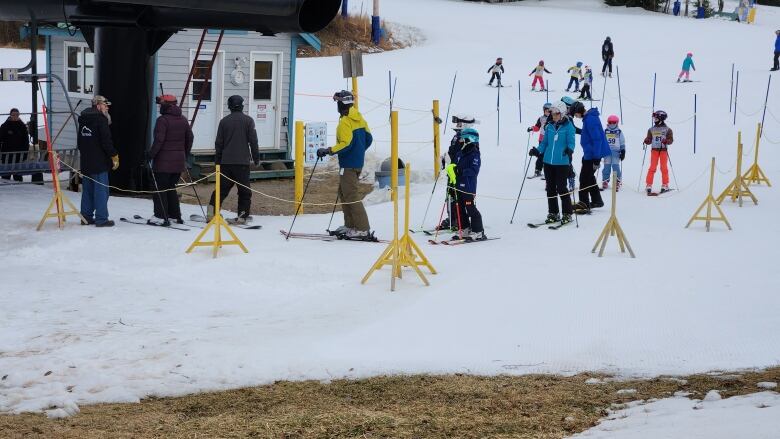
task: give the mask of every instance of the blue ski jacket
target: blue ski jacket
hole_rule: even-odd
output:
[[[689,71],[692,67],[695,71],[695,66],[692,57],[688,56],[684,59],[682,66],[682,70],[687,71]]]
[[[583,160],[596,160],[610,155],[611,151],[607,142],[606,136],[599,117],[599,112],[597,108],[592,108],[586,112],[583,118],[583,123],[580,141],[583,151]]]
[[[477,188],[477,177],[479,173],[481,165],[481,154],[479,148],[479,143],[474,142],[464,146],[456,155],[456,186],[458,190],[471,194],[476,194]]]
[[[340,168],[362,168],[364,165],[365,152],[372,144],[373,138],[368,126],[362,115],[361,115],[354,106],[349,109],[348,115],[340,117],[336,132],[337,142],[331,149],[333,153],[338,155],[338,159]]]
[[[776,52],[780,52],[780,35],[778,35],[775,42],[775,47],[774,51]]]
[[[571,158],[563,152],[567,149],[574,151],[576,145],[575,140],[575,128],[568,116],[557,123],[547,123],[545,130],[545,135],[537,148],[543,159],[543,163],[551,165],[571,165]]]

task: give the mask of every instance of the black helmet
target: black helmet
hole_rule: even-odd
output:
[[[666,120],[668,116],[666,112],[662,110],[657,110],[653,112],[652,117],[662,122]]]
[[[237,95],[233,95],[228,98],[227,104],[228,108],[232,111],[239,111],[243,110],[243,104],[244,100],[242,96]]]
[[[584,115],[586,111],[585,107],[583,103],[579,101],[575,101],[569,108],[569,115],[572,116],[579,113]]]
[[[353,104],[354,102],[354,95],[349,91],[345,90],[341,90],[341,91],[335,93],[333,97],[333,101],[341,102],[345,104]]]

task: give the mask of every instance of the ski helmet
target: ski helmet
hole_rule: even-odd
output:
[[[461,131],[460,136],[461,141],[465,144],[475,143],[479,143],[479,135],[477,131],[473,128],[466,128]]]
[[[576,100],[569,96],[565,96],[561,98],[561,102],[562,102],[568,107],[575,103],[576,101]]]
[[[544,60],[540,60],[539,62],[540,63],[538,64],[543,66],[544,64]]]
[[[548,110],[550,110],[552,107],[552,103],[548,102],[543,105],[543,111]]]
[[[617,125],[619,122],[619,117],[616,115],[610,115],[607,119],[607,123],[611,125]]]
[[[607,36],[606,39],[607,42],[610,42],[611,41],[611,37]]]
[[[687,57],[691,57],[694,55],[690,52],[688,52],[687,55]]]
[[[233,95],[228,98],[227,104],[228,108],[232,111],[241,111],[243,110],[243,106],[244,98],[239,95]]]
[[[578,61],[576,64],[576,66],[579,67],[577,68],[582,67],[583,63],[584,62]]]
[[[502,57],[498,57],[496,60],[496,63],[500,63],[498,64],[502,63],[503,58]]]
[[[655,119],[657,119],[662,122],[666,120],[668,115],[665,111],[661,110],[655,110],[657,111],[653,112],[652,117]]]
[[[476,121],[474,117],[470,115],[460,114],[452,116],[452,123],[454,124],[453,129],[457,131],[469,128],[472,128]]]
[[[353,104],[354,102],[354,95],[349,91],[345,90],[341,90],[341,91],[335,93],[333,97],[333,101],[341,102],[345,104]]]
[[[584,115],[586,111],[585,107],[583,103],[579,101],[575,101],[569,108],[569,115],[573,116],[576,114],[580,114]]]
[[[562,101],[560,102],[559,102],[551,108],[551,115],[557,113],[561,115],[561,117],[565,117],[567,115],[568,111],[568,107],[566,103]]]

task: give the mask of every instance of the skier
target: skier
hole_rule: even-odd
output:
[[[609,70],[609,77],[612,77],[612,60],[614,57],[614,51],[613,44],[610,37],[607,36],[602,46],[602,57],[604,64],[602,69],[601,76],[604,77],[607,71],[607,67]]]
[[[610,115],[607,120],[607,127],[605,130],[606,139],[612,153],[604,159],[604,165],[602,173],[602,189],[608,189],[612,171],[616,172],[616,190],[620,190],[622,175],[622,166],[621,164],[625,157],[625,139],[621,129],[618,127],[619,119],[617,115]]]
[[[646,149],[647,145],[651,146],[651,160],[646,179],[646,191],[648,195],[653,195],[652,188],[654,176],[660,160],[661,173],[662,175],[662,185],[660,193],[666,192],[670,190],[668,185],[669,179],[667,164],[668,158],[668,146],[673,143],[673,131],[664,123],[667,118],[667,113],[662,110],[657,110],[652,114],[654,126],[648,129],[647,135],[643,142],[643,149]]]
[[[580,94],[579,99],[592,100],[591,89],[592,88],[593,76],[590,66],[585,65],[585,71],[583,77],[583,85]]]
[[[776,71],[780,70],[780,28],[775,32],[777,36],[775,42],[774,49],[773,68],[769,71]]]
[[[544,61],[540,60],[538,65],[534,68],[528,76],[534,75],[534,78],[532,84],[532,91],[535,91],[536,84],[539,83],[541,87],[540,91],[546,91],[547,89],[543,78],[543,74],[545,73],[551,74],[551,72],[546,69],[544,65]]]
[[[487,73],[492,73],[491,78],[488,84],[490,86],[492,86],[494,80],[497,80],[497,87],[503,87],[501,80],[501,76],[504,72],[504,68],[502,64],[502,58],[500,57],[496,59],[495,64],[490,67],[487,71]]]
[[[582,102],[576,102],[569,108],[570,116],[577,118],[582,118],[583,122],[581,132],[580,143],[583,150],[582,165],[579,177],[579,201],[575,207],[580,213],[589,213],[590,209],[604,207],[596,178],[596,172],[600,165],[601,159],[611,154],[604,131],[599,118],[599,112],[596,107],[586,110]]]
[[[566,88],[566,91],[569,92],[573,83],[575,87],[574,92],[580,92],[579,81],[583,79],[582,70],[583,62],[577,62],[575,66],[570,67],[567,71],[570,75],[570,80]]]
[[[527,129],[528,132],[539,132],[538,144],[539,142],[540,144],[544,136],[546,125],[551,122],[550,113],[550,109],[552,108],[552,104],[548,102],[543,105],[543,115],[538,118],[536,123]],[[527,178],[535,178],[542,175],[543,165],[543,161],[542,157],[537,157],[536,159],[534,175]]]
[[[567,187],[567,179],[570,173],[571,159],[575,146],[575,127],[567,115],[567,108],[565,103],[561,102],[551,108],[551,123],[547,123],[545,135],[538,147],[532,148],[529,152],[529,156],[543,157],[548,207],[548,215],[544,223],[549,224],[559,222],[563,224],[571,222],[573,210],[570,193]],[[559,210],[557,196],[561,201],[561,210]],[[558,214],[562,209],[563,217]]]
[[[475,199],[477,187],[477,179],[481,165],[481,159],[479,147],[479,133],[473,128],[464,128],[460,134],[461,149],[456,154],[455,161],[447,166],[447,172],[450,184],[454,185],[457,192],[457,202],[460,209],[462,228],[460,238],[473,240],[486,240],[481,215],[475,204]]]
[[[468,128],[472,128],[476,123],[475,117],[468,115],[460,114],[452,117],[453,129],[455,132],[451,141],[447,155],[441,157],[442,165],[442,169],[446,170],[448,163],[455,163],[457,155],[461,149],[461,130]],[[460,228],[457,219],[457,215],[455,214],[456,206],[457,194],[455,190],[455,186],[450,183],[448,178],[447,189],[447,215],[437,227],[437,230],[451,230],[456,231]]]
[[[678,84],[683,76],[686,76],[684,82],[691,82],[690,77],[690,71],[691,67],[695,72],[696,69],[692,58],[693,54],[689,52],[683,62],[682,66],[682,70],[678,76],[677,80]]]
[[[354,106],[354,95],[345,89],[334,94],[333,99],[337,104],[337,109],[340,115],[336,136],[336,144],[331,147],[318,149],[317,156],[321,158],[327,155],[337,154],[340,169],[339,188],[339,197],[342,201],[342,209],[344,216],[344,225],[333,231],[337,235],[341,235],[348,239],[361,240],[373,240],[373,235],[370,231],[370,226],[366,211],[359,197],[358,188],[358,181],[364,164],[365,152],[372,144],[373,138],[366,121]]]
[[[250,219],[250,210],[252,193],[249,187],[250,183],[250,163],[258,164],[260,159],[257,134],[253,118],[243,113],[243,98],[237,94],[228,98],[227,105],[231,113],[220,120],[215,141],[215,163],[221,165],[221,172],[223,176],[220,186],[220,203],[225,199],[232,188],[236,184],[238,194],[237,217],[229,221],[238,224],[246,224]],[[207,212],[207,220],[210,221],[214,215],[214,211],[216,191],[211,194]]]

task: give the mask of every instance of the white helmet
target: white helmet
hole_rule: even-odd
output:
[[[457,131],[468,128],[472,128],[477,122],[473,116],[466,114],[457,114],[452,116],[453,130]]]
[[[568,107],[565,102],[559,101],[551,108],[551,112],[557,112],[561,114],[562,116],[566,116],[568,113]]]

